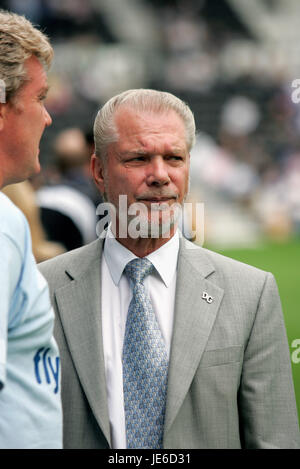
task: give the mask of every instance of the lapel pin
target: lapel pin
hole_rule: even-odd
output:
[[[209,295],[208,294],[207,292],[203,292],[202,297],[202,299],[206,300],[206,302],[210,304],[211,302],[212,304],[213,298],[213,297]]]

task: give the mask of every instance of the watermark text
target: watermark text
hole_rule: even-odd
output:
[[[169,204],[165,202],[152,203],[147,205],[141,202],[136,202],[128,205],[127,195],[119,195],[119,199],[117,207],[113,204],[109,202],[105,202],[98,205],[96,213],[101,217],[97,224],[96,231],[98,237],[102,238],[106,236],[105,228],[111,222],[113,228],[118,227],[118,238],[129,238],[133,239],[142,238],[170,238],[174,227],[179,226],[180,229],[179,234],[201,246],[204,244],[204,203],[191,203],[189,202],[181,204],[177,203]]]

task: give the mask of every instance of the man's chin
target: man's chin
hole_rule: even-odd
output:
[[[150,238],[154,239],[163,238],[167,238],[171,237],[174,233],[178,224],[179,214],[176,213],[166,217],[166,213],[164,212],[163,216],[160,212],[158,217],[154,217],[150,215],[146,218],[138,217],[128,217],[128,223],[127,228],[128,232],[128,236],[132,238]]]
[[[41,166],[39,161],[37,157],[36,160],[34,164],[29,168],[28,167],[27,176],[26,176],[24,172],[24,175],[23,180],[25,180],[29,178],[39,174],[41,170]]]
[[[39,160],[37,160],[36,163],[32,169],[31,177],[32,176],[39,174],[41,170],[41,166]]]
[[[118,233],[118,237],[125,238],[127,237],[135,239],[140,238],[168,238],[173,236],[178,224],[182,211],[182,205],[177,202],[172,204],[157,204],[151,208],[139,201],[128,206],[126,200],[123,205],[110,202],[109,201],[105,210],[108,210],[110,217],[112,232]],[[108,199],[105,193],[104,198]]]

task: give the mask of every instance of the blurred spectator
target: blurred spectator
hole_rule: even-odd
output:
[[[41,213],[41,219],[48,238],[53,241],[63,244],[66,250],[71,250],[88,243],[96,239],[96,224],[97,222],[95,206],[87,196],[76,189],[66,185],[60,184],[43,187],[37,190],[36,195]]]
[[[265,174],[262,184],[253,196],[253,210],[257,215],[266,234],[269,238],[279,240],[288,240],[293,234],[300,235],[300,153],[296,153],[289,156],[286,161],[284,166],[281,171],[275,163]]]
[[[54,171],[51,183],[63,185],[77,189],[80,193],[84,194],[97,206],[102,200],[101,196],[95,185],[90,173],[90,159],[93,149],[88,131],[86,134],[78,128],[70,128],[59,133],[54,142],[53,149],[53,159]]]
[[[53,144],[53,167],[47,185],[38,189],[36,193],[41,212],[42,223],[49,239],[62,243],[68,251],[88,243],[96,238],[96,207],[102,200],[90,175],[89,163],[92,149],[91,142],[86,140],[86,135],[78,128],[69,128],[59,133]]]
[[[210,137],[203,133],[198,133],[195,147],[192,149],[190,165],[191,171],[189,202],[204,202],[204,226],[199,227],[205,232],[197,239],[204,239],[205,243],[211,243],[220,247],[237,246],[248,246],[257,243],[261,236],[261,231],[253,214],[249,209],[249,202],[253,189],[257,184],[257,177],[247,165],[236,160],[231,154],[227,152]]]
[[[258,123],[259,115],[257,108],[252,102],[244,97],[234,97],[225,103],[221,115],[221,119],[219,139],[219,143],[212,143],[204,152],[200,150],[203,143],[203,139],[204,135],[199,134],[196,147],[193,151],[193,159],[191,163],[194,168],[194,172],[198,170],[198,185],[201,181],[207,184],[223,197],[226,196],[230,204],[232,201],[243,201],[249,198],[259,181],[256,167],[251,160],[253,153],[253,143],[251,139],[251,133],[256,127]]]

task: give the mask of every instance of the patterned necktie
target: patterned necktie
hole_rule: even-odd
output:
[[[129,307],[126,325],[123,349],[123,379],[124,403],[126,426],[127,448],[151,449],[162,448],[168,369],[168,359],[165,344],[149,296],[142,282],[155,268],[147,258],[137,258],[128,263],[125,269],[125,273],[130,280],[133,288],[133,296]]]

